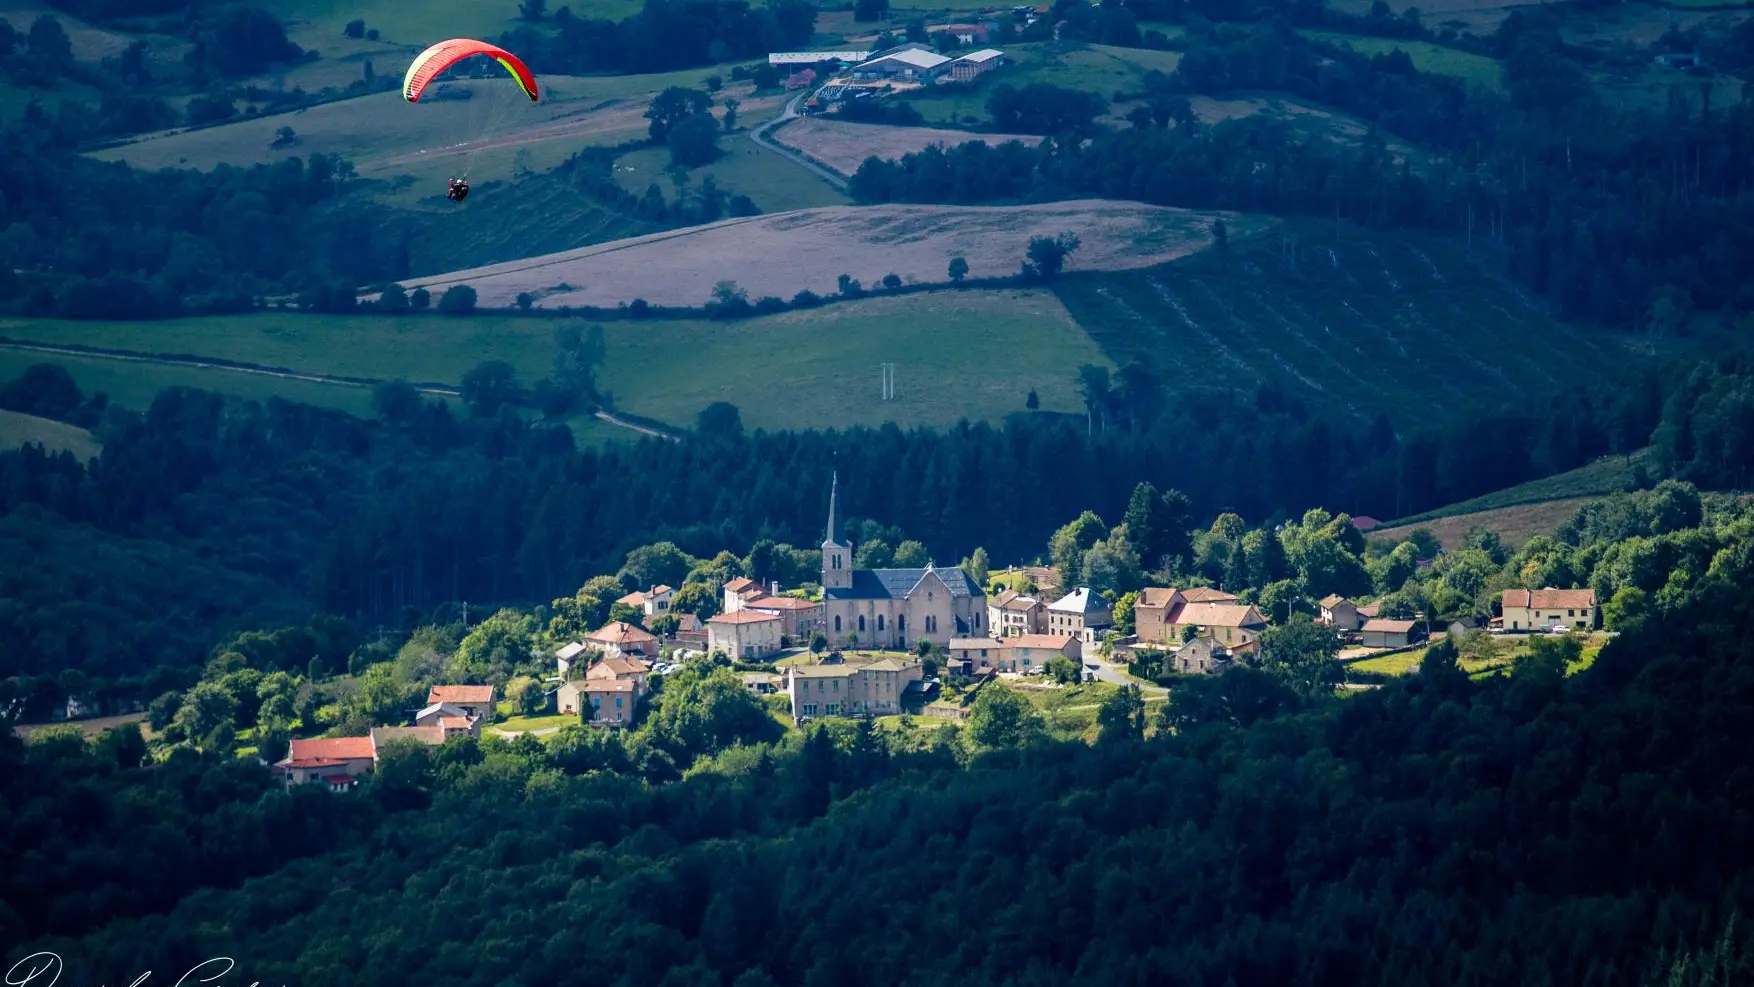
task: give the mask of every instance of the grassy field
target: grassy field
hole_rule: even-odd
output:
[[[1459,660],[1460,666],[1472,676],[1478,678],[1506,670],[1531,653],[1530,638],[1526,636],[1493,636],[1486,639],[1486,650],[1476,653],[1463,653]],[[1399,675],[1416,673],[1427,649],[1416,648],[1404,652],[1368,658],[1345,664],[1348,670],[1381,675]],[[1607,634],[1591,633],[1585,636],[1581,660],[1567,669],[1567,674],[1576,674],[1588,668],[1609,640]]]
[[[577,715],[563,714],[545,714],[533,716],[514,716],[490,724],[483,732],[522,733],[532,731],[552,729],[580,723],[580,719]]]
[[[80,460],[89,460],[100,452],[101,446],[86,430],[64,423],[11,411],[0,410],[0,450],[13,450],[27,443],[39,443],[49,452],[70,451]]]
[[[12,380],[33,364],[52,363],[65,367],[84,393],[104,392],[112,401],[133,409],[146,409],[161,390],[176,386],[196,387],[244,399],[265,400],[272,396],[334,409],[361,416],[371,416],[370,389],[284,379],[205,368],[156,365],[82,356],[63,356],[0,347],[0,380]]]
[[[1269,380],[1312,406],[1363,419],[1385,411],[1398,426],[1446,419],[1461,409],[1498,403],[1504,395],[1596,379],[1633,358],[1619,335],[1563,324],[1496,272],[1496,260],[1446,238],[1336,230],[1329,224],[1293,223],[1242,240],[1234,237],[1228,261],[1209,251],[1155,269],[1073,277],[1055,289],[1068,308],[1118,365],[1134,358],[1158,370],[1159,379],[1184,394],[1230,387],[1245,395]],[[1202,373],[1187,373],[1186,353],[1200,352]]]
[[[1469,531],[1478,528],[1496,533],[1502,542],[1511,547],[1519,546],[1535,535],[1551,535],[1582,506],[1597,498],[1584,496],[1493,509],[1438,518],[1432,520],[1373,530],[1368,537],[1373,541],[1399,542],[1418,528],[1427,528],[1445,549],[1454,549],[1460,546]]]
[[[1006,46],[1005,53],[1010,64],[981,78],[978,88],[969,94],[909,96],[929,123],[962,126],[980,126],[992,123],[985,105],[992,89],[1005,83],[1018,88],[1037,82],[1098,93],[1106,102],[1116,92],[1137,89],[1147,71],[1171,72],[1181,60],[1178,52],[1123,48],[1074,42],[1049,41]]]
[[[747,195],[764,214],[850,203],[850,198],[799,166],[761,149],[739,134],[721,139],[722,156],[708,165],[683,170],[690,187],[698,188],[707,176],[727,192]],[[648,147],[621,155],[615,162],[616,181],[633,194],[643,194],[648,186],[655,183],[669,199],[676,196],[668,149]]]
[[[609,353],[600,378],[621,409],[686,427],[712,400],[735,402],[747,427],[840,427],[857,424],[948,425],[960,418],[991,421],[1022,408],[1025,395],[1034,387],[1045,411],[1071,411],[1080,406],[1073,371],[1079,363],[1102,362],[1101,353],[1050,293],[1039,291],[970,292],[882,298],[731,323],[700,321],[611,322],[605,326]],[[0,336],[53,344],[80,344],[143,352],[187,353],[332,375],[453,383],[478,362],[505,358],[527,382],[548,373],[556,320],[507,317],[331,317],[265,313],[147,323],[93,323],[50,320],[0,320]],[[84,390],[104,390],[129,407],[145,407],[159,388],[181,383],[259,399],[272,394],[369,415],[370,390],[208,370],[0,350],[0,378],[9,379],[34,362],[66,364]],[[897,363],[896,399],[881,402],[877,366],[884,361]],[[589,422],[580,439],[612,427]]]
[[[1434,74],[1452,75],[1488,88],[1501,88],[1503,81],[1503,65],[1495,59],[1427,42],[1365,37],[1309,30],[1305,36],[1346,47],[1365,55],[1387,54],[1398,49],[1404,51],[1418,70]]]

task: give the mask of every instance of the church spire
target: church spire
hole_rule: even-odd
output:
[[[825,540],[825,545],[839,545],[836,529],[836,516],[838,484],[838,471],[833,471],[831,482],[831,494]]]

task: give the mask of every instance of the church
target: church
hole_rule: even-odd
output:
[[[840,541],[837,530],[838,475],[832,481],[826,537],[822,546],[823,628],[831,646],[913,651],[922,638],[947,647],[952,638],[987,636],[985,592],[959,568],[925,568],[853,570],[851,546]]]

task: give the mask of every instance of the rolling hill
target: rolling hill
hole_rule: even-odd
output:
[[[1589,380],[1634,358],[1631,342],[1620,334],[1568,325],[1497,273],[1495,259],[1454,239],[1366,231],[1298,221],[1232,242],[1226,256],[1210,251],[1157,268],[1068,278],[1055,289],[1068,308],[1117,364],[1137,359],[1183,394],[1274,386],[1295,400],[1363,420],[1382,412],[1399,426],[1436,421],[1463,409],[1497,405],[1509,394],[1539,392]]]
[[[87,430],[65,423],[12,411],[0,410],[0,450],[13,450],[26,443],[39,443],[49,452],[69,451],[82,461],[92,459],[102,447]]]

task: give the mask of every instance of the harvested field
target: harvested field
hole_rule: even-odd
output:
[[[1017,271],[1030,237],[1071,231],[1083,241],[1071,265],[1077,269],[1119,270],[1148,267],[1199,251],[1210,243],[1209,223],[1222,214],[1234,236],[1267,227],[1265,217],[1199,212],[1104,200],[1079,200],[1008,208],[919,206],[835,207],[731,220],[405,282],[407,288],[423,287],[436,294],[455,284],[470,284],[483,307],[510,307],[520,293],[532,293],[539,307],[612,306],[642,298],[653,304],[696,307],[708,301],[715,283],[733,280],[753,299],[769,295],[785,298],[806,289],[822,294],[836,293],[839,274],[849,274],[870,288],[891,272],[908,282],[943,283],[949,258],[960,254],[967,260],[972,278],[1008,275]]]
[[[771,133],[775,140],[808,156],[841,174],[851,176],[868,156],[896,160],[934,145],[953,146],[970,141],[982,141],[995,146],[1015,139],[1031,146],[1041,143],[1042,137],[1033,135],[990,134],[926,127],[905,127],[850,123],[817,117],[805,117],[789,122]]]
[[[0,410],[0,451],[13,450],[26,443],[38,443],[50,452],[71,451],[80,461],[88,460],[98,453],[100,446],[86,430],[70,424],[11,411]]]
[[[1495,532],[1506,546],[1517,547],[1537,535],[1551,535],[1582,506],[1600,498],[1592,497],[1575,497],[1538,503],[1521,505],[1452,516],[1389,528],[1380,528],[1369,532],[1369,540],[1396,542],[1406,538],[1417,528],[1427,528],[1446,550],[1454,550],[1460,547],[1468,531],[1479,528]]]
[[[73,57],[80,61],[97,61],[120,54],[134,39],[130,35],[94,26],[67,13],[35,0],[0,0],[0,18],[11,23],[12,27],[22,35],[28,34],[33,20],[45,14],[57,18],[71,43]],[[21,52],[12,57],[22,57]]]
[[[1560,3],[1564,0],[1521,0],[1517,2],[1502,0],[1388,0],[1388,5],[1395,14],[1399,15],[1409,8],[1418,8],[1423,24],[1434,28],[1451,27],[1479,34],[1490,34],[1513,10],[1551,3]],[[1328,0],[1334,9],[1347,13],[1361,15],[1367,14],[1372,5],[1372,0]]]

